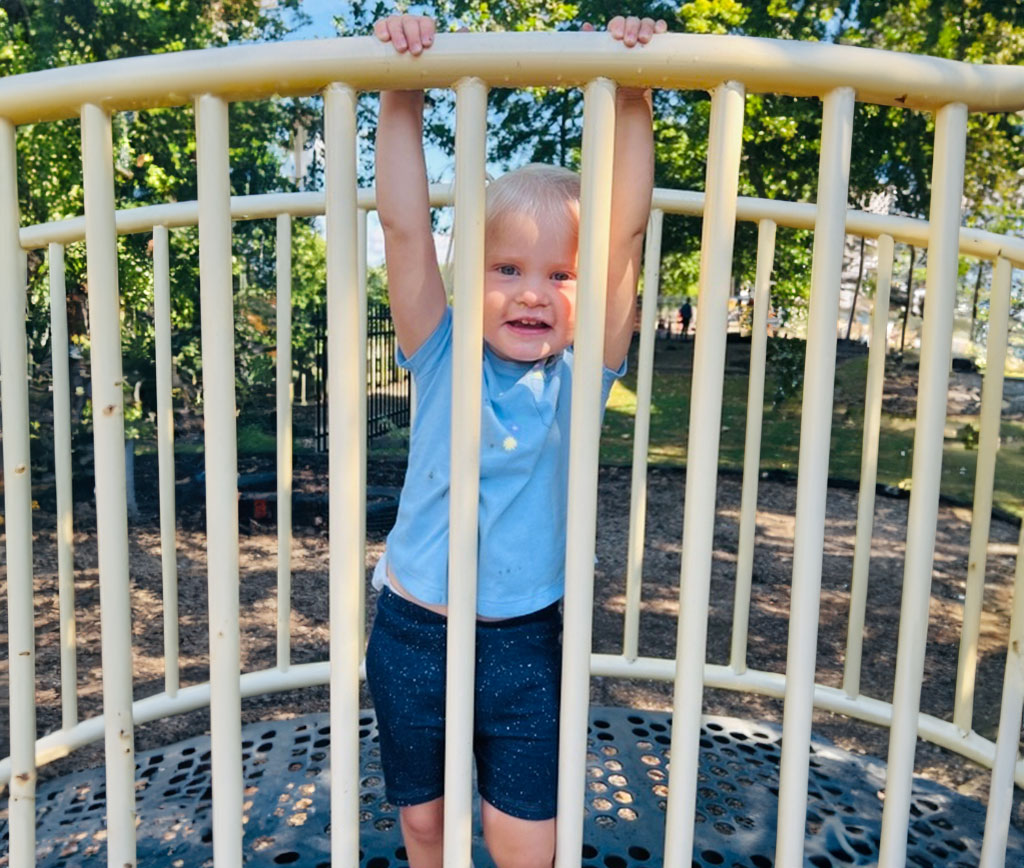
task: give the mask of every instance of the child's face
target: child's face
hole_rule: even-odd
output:
[[[571,344],[573,339],[576,296],[577,234],[568,215],[563,220],[553,216],[534,217],[518,212],[511,212],[502,216],[494,226],[488,227],[485,249],[484,312],[483,332],[485,341],[499,357],[519,361],[535,361],[559,352]]]

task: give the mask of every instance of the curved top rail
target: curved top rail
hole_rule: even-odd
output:
[[[231,197],[231,215],[233,220],[271,219],[280,214],[302,217],[322,216],[325,210],[325,198],[322,192],[263,194]],[[873,238],[886,234],[901,242],[923,247],[928,245],[928,222],[922,219],[849,210],[846,219],[847,233]],[[118,234],[130,234],[151,231],[154,226],[180,227],[196,225],[198,221],[198,204],[195,200],[119,210],[115,213]],[[741,197],[737,197],[737,219],[750,222],[769,219],[781,226],[800,229],[814,229],[817,211],[816,204]],[[961,226],[959,236],[959,252],[963,255],[992,260],[1001,257],[1024,269],[1024,239]],[[85,239],[85,216],[79,216],[58,221],[23,227],[19,235],[20,246],[26,250],[40,249],[50,243],[69,244]],[[702,216],[704,208],[705,193],[655,188],[651,206],[672,214]],[[452,185],[436,184],[430,186],[430,204],[436,208],[453,205]],[[358,190],[358,208],[375,209],[375,190],[371,187]]]
[[[76,116],[82,105],[93,103],[112,111],[185,104],[200,94],[214,94],[230,100],[310,95],[337,81],[359,89],[449,87],[463,77],[476,76],[493,86],[576,86],[601,75],[623,84],[685,89],[711,89],[726,80],[742,81],[749,91],[820,97],[839,86],[853,87],[861,101],[931,110],[956,101],[975,111],[1015,111],[1024,109],[1024,69],[1012,66],[982,65],[852,46],[723,35],[664,34],[640,50],[624,48],[605,33],[487,33],[439,35],[432,50],[417,58],[402,54],[368,36],[226,47],[112,60],[61,69],[33,72],[0,80],[0,115],[16,125]]]

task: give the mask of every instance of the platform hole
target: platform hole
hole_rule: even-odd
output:
[[[606,729],[610,727],[610,723],[607,721],[598,719],[593,721],[593,726],[602,729]]]
[[[395,826],[395,821],[390,818],[380,818],[373,823],[375,829],[379,831],[391,831]]]
[[[828,857],[820,855],[816,855],[809,857],[810,864],[816,868],[832,868],[832,862]]]
[[[732,836],[736,831],[734,827],[724,822],[717,822],[712,826],[716,831],[725,836]]]
[[[594,822],[599,828],[607,829],[613,827],[616,823],[616,819],[609,815],[600,815],[595,818]]]
[[[638,813],[632,808],[624,807],[617,810],[617,816],[622,819],[630,822],[638,819]]]
[[[640,861],[644,861],[650,858],[650,852],[645,848],[637,846],[630,846],[628,852],[629,856],[634,859]]]
[[[275,856],[273,860],[275,864],[290,864],[296,862],[301,858],[299,853],[294,851],[285,851]]]
[[[759,854],[753,854],[751,857],[751,862],[754,868],[772,868],[772,862],[769,858]]]
[[[598,855],[598,850],[593,845],[587,844],[583,844],[581,853],[583,858],[589,859],[594,858]]]
[[[370,858],[366,864],[366,868],[388,868],[390,861],[385,857],[378,857]]]
[[[401,861],[408,861],[408,857],[406,849],[404,846],[399,846],[395,851],[395,857]]]
[[[707,863],[711,865],[719,865],[724,864],[724,856],[716,851],[712,850],[706,850],[701,852],[701,858]]]

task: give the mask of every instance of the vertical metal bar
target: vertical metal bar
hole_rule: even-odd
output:
[[[1018,545],[1014,587],[1014,597],[1003,682],[1002,701],[995,756],[993,762],[983,842],[979,868],[1004,868],[1014,789],[1014,777],[1024,704],[1024,522],[1022,525]]]
[[[481,364],[484,260],[486,127],[487,87],[479,78],[463,78],[456,85],[456,162],[454,232],[459,239],[454,261],[453,380],[451,450],[446,719],[445,743],[454,747],[445,754],[444,868],[463,868],[471,862],[472,751],[460,748],[473,743],[478,509],[482,368]]]
[[[1004,373],[1006,359],[1010,306],[1011,264],[1002,257],[996,259],[992,283],[985,373],[982,391],[973,511],[963,618],[954,709],[954,722],[965,735],[971,730],[986,561],[991,519],[996,458],[999,447]]]
[[[942,456],[958,259],[958,242],[963,181],[967,110],[963,104],[953,102],[937,111],[928,243],[927,301],[920,356],[920,374],[901,612],[880,851],[881,868],[901,868],[905,865],[911,791],[927,630]]]
[[[135,865],[134,733],[132,710],[132,668],[130,590],[128,552],[121,343],[113,173],[111,116],[97,105],[83,106],[81,118],[90,325],[91,367],[99,577],[100,588],[107,809],[108,865]]]
[[[597,485],[600,437],[601,397],[613,163],[616,85],[608,79],[596,78],[585,86],[581,171],[581,205],[578,264],[578,291],[568,479],[569,496],[567,521],[558,795],[556,867],[563,868],[579,864],[583,831],[583,810],[589,703]]]
[[[775,247],[776,223],[763,218],[758,225],[758,241],[748,385],[748,396],[736,581],[734,599],[730,667],[739,674],[746,671],[747,639],[752,580],[760,454],[764,400],[764,384],[766,365],[767,325]]]
[[[358,343],[361,331],[358,292],[356,149],[356,93],[344,85],[332,84],[324,91],[326,160],[327,275],[329,419],[329,566],[331,773],[331,809],[332,865],[338,868],[359,863],[359,799],[359,665],[364,653],[360,640],[360,588],[364,581],[365,491],[359,487],[366,445],[365,412],[358,409],[365,398],[365,346]]]
[[[78,723],[75,598],[73,547],[73,494],[72,489],[69,349],[67,314],[64,245],[50,242],[48,250],[51,326],[51,349],[53,376],[53,417],[58,567],[58,589],[60,626],[62,727],[67,730]]]
[[[356,218],[357,226],[357,265],[358,269],[357,284],[359,336],[357,346],[361,349],[358,355],[359,365],[357,371],[360,387],[360,392],[356,407],[361,415],[360,428],[365,445],[367,440],[367,315],[368,311],[367,294],[367,209],[358,209]],[[358,644],[361,650],[366,648],[366,581],[358,581],[359,594],[357,608],[359,615]],[[367,488],[367,454],[368,446],[364,445],[359,466],[359,491],[365,492]],[[358,541],[359,561],[365,564],[365,550],[366,536],[364,531]],[[365,517],[365,502],[362,510]]]
[[[165,681],[165,691],[172,698],[180,687],[178,582],[176,552],[176,519],[173,405],[172,400],[172,368],[169,234],[167,226],[155,226],[153,230],[154,317],[156,368],[158,462],[159,482]]]
[[[291,305],[292,283],[292,228],[290,214],[279,214],[276,221],[276,319],[277,323],[276,382],[277,498],[278,567],[277,572],[277,667],[283,671],[290,666],[290,624],[291,602],[293,451],[292,433],[292,314]]]
[[[26,274],[20,245],[15,128],[9,121],[0,117],[0,311],[0,365],[3,436],[4,502],[8,632],[11,768],[9,805],[10,865],[21,868],[35,864],[36,717],[35,704],[35,664],[30,451],[26,320]]]
[[[201,321],[206,489],[210,664],[214,863],[219,868],[242,864],[242,793],[239,594],[237,478],[237,441],[235,411],[234,331],[229,161],[228,106],[225,100],[208,94],[196,99],[200,259]]]
[[[639,623],[647,501],[647,471],[656,320],[657,316],[660,276],[661,241],[664,212],[655,208],[649,217],[644,258],[644,280],[641,313],[640,342],[637,365],[637,385],[628,548],[627,554],[626,597],[623,650],[625,657],[632,662],[638,655]]]
[[[672,776],[666,813],[665,865],[689,865],[692,855],[707,622],[713,544],[720,424],[724,377],[729,285],[731,280],[737,193],[745,97],[743,84],[727,81],[713,91],[709,134],[698,303],[700,322],[695,338],[691,396],[681,578],[671,744]]]
[[[801,424],[792,587],[788,641],[776,856],[776,865],[802,865],[806,815],[807,783],[814,684],[834,378],[839,285],[842,269],[855,92],[850,88],[838,88],[824,97],[820,160]]]
[[[866,389],[857,524],[851,583],[850,607],[843,687],[850,698],[859,696],[863,641],[873,526],[881,411],[883,392],[890,291],[894,253],[894,238],[884,234],[878,237],[877,283],[873,309]]]

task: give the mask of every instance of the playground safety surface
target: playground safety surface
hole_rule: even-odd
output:
[[[664,712],[595,707],[591,709],[586,774],[584,843],[580,863],[588,868],[656,868],[660,865],[669,769],[671,716]],[[330,868],[329,750],[330,726],[323,712],[289,720],[250,724],[242,729],[246,818],[243,859],[251,866],[297,865]],[[693,868],[772,868],[774,857],[781,730],[777,726],[723,717],[706,717],[702,728]],[[139,865],[177,868],[212,865],[212,810],[209,736],[202,736],[136,754]],[[805,866],[822,868],[877,864],[886,766],[881,761],[847,752],[817,737],[811,742]],[[39,868],[83,868],[106,865],[104,770],[92,769],[42,782],[37,793]],[[907,864],[924,868],[960,868],[978,863],[985,813],[980,802],[926,779],[915,777]],[[407,865],[394,807],[386,801],[373,711],[363,711],[360,720],[360,868],[402,868]],[[1006,865],[1024,865],[1024,834],[1011,827]],[[474,864],[480,868],[492,867],[479,834],[479,817],[475,823]],[[6,852],[7,823],[1,820],[0,839]]]

